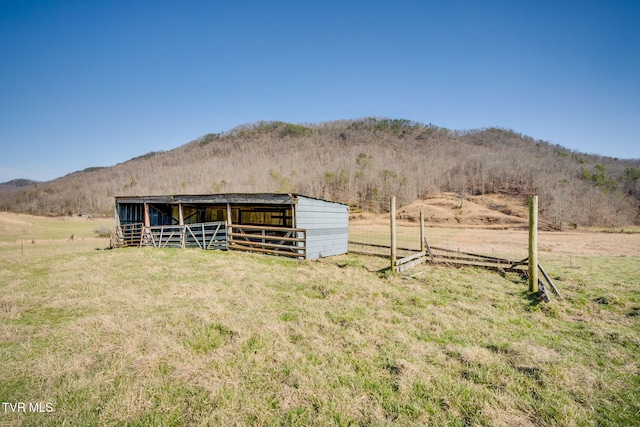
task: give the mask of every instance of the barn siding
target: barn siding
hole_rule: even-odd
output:
[[[348,206],[338,203],[298,196],[297,209],[296,227],[307,229],[306,238],[307,238],[306,247],[307,259],[343,254],[348,252]]]

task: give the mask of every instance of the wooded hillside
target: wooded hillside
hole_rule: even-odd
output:
[[[209,134],[170,151],[149,153],[112,167],[93,167],[50,181],[0,191],[0,209],[35,214],[112,213],[115,195],[178,194],[194,194],[228,192],[293,192],[345,202],[356,208],[375,211],[385,211],[390,195],[396,195],[400,205],[444,191],[457,192],[460,196],[503,193],[524,197],[538,193],[543,217],[555,228],[583,225],[619,226],[640,222],[640,160],[621,160],[579,153],[501,128],[459,131],[403,120],[369,118],[355,121],[339,121],[309,125],[299,125],[280,122],[262,122],[241,126],[222,134]]]

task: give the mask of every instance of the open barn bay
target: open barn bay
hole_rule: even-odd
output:
[[[640,295],[638,288],[640,261],[636,256],[554,255],[542,260],[564,297],[542,305],[528,296],[526,281],[518,276],[475,269],[424,265],[411,271],[411,279],[376,272],[387,263],[381,258],[349,255],[314,261],[298,261],[251,254],[221,251],[140,249],[94,250],[107,245],[104,240],[79,239],[72,249],[70,240],[51,235],[46,242],[29,243],[22,256],[14,238],[0,248],[0,425],[176,425],[577,425],[633,425],[640,421]]]

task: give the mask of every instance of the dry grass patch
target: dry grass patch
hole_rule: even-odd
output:
[[[111,251],[54,252],[36,259],[8,257],[2,263],[0,314],[1,399],[13,402],[45,401],[54,404],[54,413],[0,414],[0,421],[23,425],[397,425],[560,425],[627,424],[637,419],[640,384],[637,362],[640,316],[633,314],[640,305],[636,281],[637,258],[561,259],[547,268],[567,297],[542,307],[528,297],[523,279],[481,270],[420,266],[414,279],[376,273],[386,261],[351,255],[307,262],[241,253],[186,250],[122,249]]]

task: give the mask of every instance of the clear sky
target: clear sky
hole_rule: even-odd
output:
[[[273,1],[0,0],[0,183],[15,178],[47,180],[92,166],[110,166],[146,152],[172,149],[205,134],[226,131],[238,125],[264,120],[310,123],[368,117],[402,118],[459,130],[499,126],[578,151],[622,158],[640,158],[640,1],[504,0],[377,1],[373,0]]]

